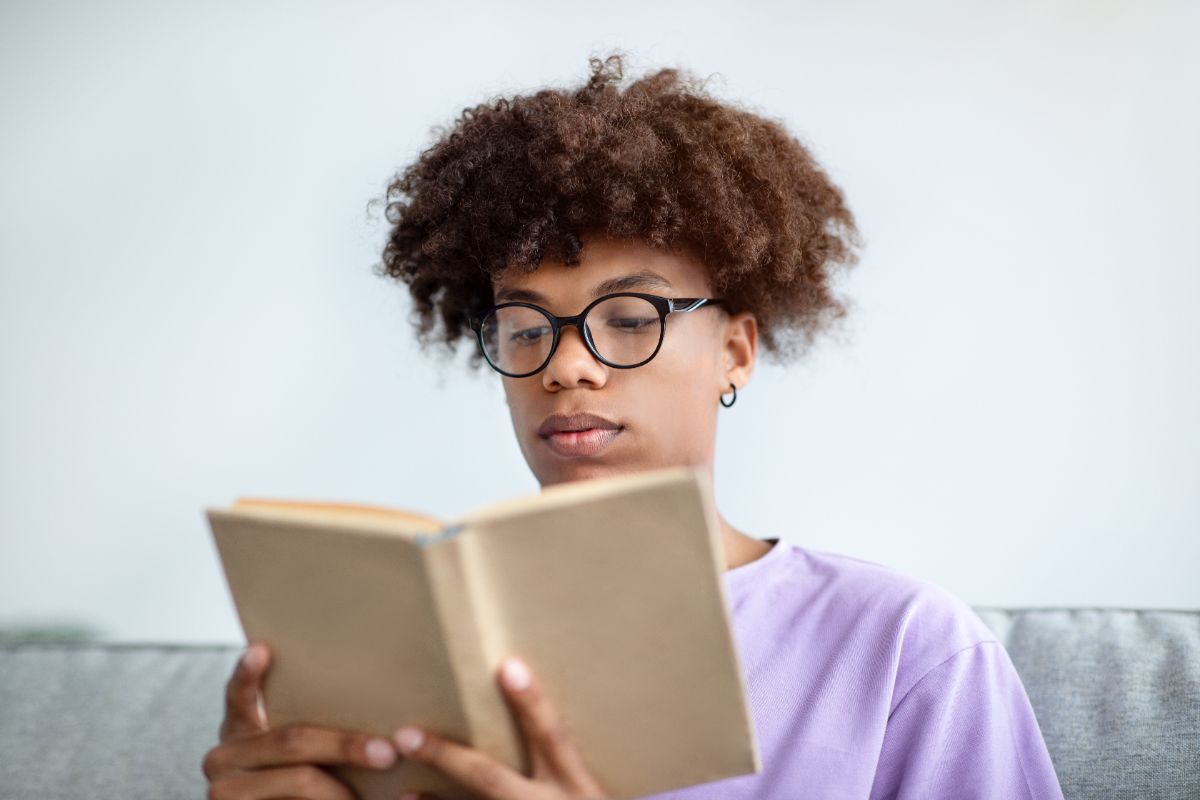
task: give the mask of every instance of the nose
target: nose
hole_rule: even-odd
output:
[[[565,326],[561,331],[557,348],[550,361],[542,372],[543,386],[552,392],[558,388],[572,388],[582,385],[589,385],[593,388],[599,388],[607,382],[608,367],[597,360],[588,349],[578,329],[573,326]]]

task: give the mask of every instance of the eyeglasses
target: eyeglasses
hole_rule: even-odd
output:
[[[729,305],[723,298],[669,298],[639,292],[621,292],[597,297],[578,315],[559,317],[536,305],[517,301],[498,304],[470,321],[472,329],[476,331],[481,349],[490,366],[502,374],[511,377],[528,377],[541,371],[549,362],[558,346],[562,329],[569,325],[575,327],[589,351],[601,363],[614,368],[626,369],[645,365],[658,353],[665,335],[665,320],[668,314],[689,312],[711,305]]]

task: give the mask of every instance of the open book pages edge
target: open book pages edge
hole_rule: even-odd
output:
[[[541,491],[493,503],[467,513],[454,525],[448,525],[438,518],[412,510],[375,504],[259,497],[238,497],[229,507],[204,509],[221,513],[281,520],[295,520],[312,524],[415,536],[421,545],[429,542],[428,533],[451,535],[473,520],[498,520],[522,514],[534,508],[548,509],[623,492],[634,487],[649,487],[680,480],[687,475],[699,475],[697,467],[669,467],[624,475],[577,481],[545,487]]]
[[[233,516],[273,520],[325,528],[351,529],[382,534],[400,535],[410,538],[422,537],[429,534],[442,532],[447,526],[437,518],[402,509],[351,503],[254,498],[238,498],[230,507],[208,507],[205,512]]]
[[[700,481],[700,469],[695,466],[661,468],[622,475],[575,481],[545,487],[541,491],[487,505],[467,513],[458,520],[461,525],[468,525],[475,521],[489,521],[505,519],[524,514],[532,509],[547,510],[606,496],[624,493],[633,488],[646,488],[681,481],[687,478]]]

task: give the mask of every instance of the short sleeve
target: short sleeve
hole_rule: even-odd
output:
[[[1062,800],[1063,795],[1026,692],[1001,642],[986,641],[964,648],[925,673],[898,702],[888,719],[870,798],[874,800],[962,800],[1004,798],[1008,800]]]

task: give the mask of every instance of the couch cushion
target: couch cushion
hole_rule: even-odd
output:
[[[79,644],[5,644],[0,649],[0,797],[15,800],[83,798],[189,798],[205,798],[208,788],[200,766],[204,752],[214,744],[223,711],[223,686],[241,650],[235,647]]]

